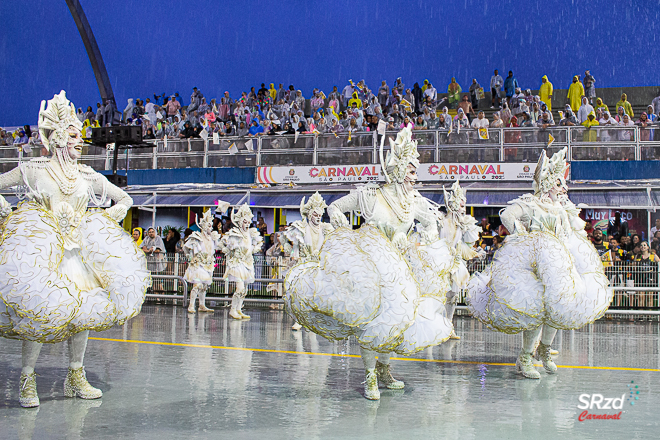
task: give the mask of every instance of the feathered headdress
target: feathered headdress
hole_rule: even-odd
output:
[[[460,208],[461,201],[466,202],[466,195],[465,191],[461,187],[458,180],[451,186],[451,192],[448,193],[443,184],[443,189],[445,204],[446,208],[450,211],[454,212],[458,212]]]
[[[569,166],[566,161],[567,147],[555,153],[549,160],[544,149],[539,158],[534,174],[533,190],[536,196],[547,194],[554,185],[558,179],[561,183],[561,187],[566,187],[566,179],[568,172]]]
[[[412,141],[412,129],[406,126],[398,133],[395,141],[389,140],[391,149],[383,163],[382,156],[382,143],[381,146],[381,165],[385,173],[386,179],[389,183],[391,180],[397,183],[403,183],[405,177],[408,164],[412,164],[415,168],[419,167],[419,154],[417,150],[417,141]]]
[[[213,226],[213,215],[211,209],[210,209],[206,211],[205,211],[202,217],[199,221],[196,218],[196,223],[198,227],[199,227],[201,231],[206,231],[207,233],[211,231]]]
[[[38,125],[41,136],[42,143],[51,151],[55,151],[54,148],[60,148],[67,145],[68,136],[67,129],[71,126],[80,131],[82,130],[82,122],[77,118],[75,106],[66,98],[66,94],[63,89],[59,94],[54,95],[53,99],[46,101],[42,100],[39,115],[39,120]]]
[[[231,216],[232,224],[237,225],[246,217],[252,220],[253,214],[250,208],[247,204],[242,204],[237,212],[234,208],[232,211]]]
[[[316,191],[310,198],[306,204],[305,201],[305,197],[302,198],[300,205],[300,212],[302,216],[306,218],[313,212],[318,212],[322,215],[324,211],[327,207],[327,205],[321,195]]]

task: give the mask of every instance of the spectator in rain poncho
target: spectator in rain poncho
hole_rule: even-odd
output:
[[[506,101],[502,103],[502,108],[499,112],[499,114],[500,118],[505,126],[509,126],[508,125],[513,115]]]
[[[583,86],[581,82],[580,83],[577,75],[573,77],[573,81],[568,90],[567,99],[569,100],[570,106],[574,112],[578,111],[581,104],[581,98],[585,95]]]
[[[632,109],[631,103],[627,100],[627,96],[624,92],[621,96],[621,98],[616,104],[617,110],[619,107],[623,107],[624,111],[631,119],[634,117],[634,113]]]
[[[442,127],[438,127],[441,128],[450,129],[450,128],[452,124],[452,117],[449,113],[447,107],[443,107],[442,110],[442,114],[444,121],[444,126]]]
[[[569,104],[568,106],[568,103],[565,107],[564,116],[561,120],[559,124],[561,126],[574,126],[579,124],[579,121],[574,114]]]
[[[609,109],[607,105],[603,103],[602,99],[597,97],[596,102],[595,110],[601,109],[604,111],[605,111],[609,112]]]
[[[462,90],[461,86],[457,83],[455,77],[452,77],[451,81],[447,88],[448,94],[449,105],[453,107],[460,101],[460,94]]]
[[[592,109],[588,114],[586,119],[580,124],[586,128],[583,134],[583,142],[597,142],[598,133],[596,129],[591,128],[599,125],[599,121],[596,118],[595,112]]]
[[[388,98],[390,94],[390,89],[385,80],[383,80],[381,85],[378,90],[378,100],[381,106],[385,107],[386,105],[387,107]]]
[[[542,78],[542,83],[539,90],[540,99],[547,105],[549,112],[552,108],[552,97],[554,89],[552,84],[548,78],[546,74]]]
[[[510,98],[511,111],[513,115],[517,115],[521,114],[524,110],[523,109],[523,102],[525,101],[525,97],[520,88],[519,87],[515,89],[515,92]]]
[[[647,112],[642,112],[639,119],[635,123],[640,129],[640,141],[647,141],[652,140],[650,135],[650,131],[648,128],[651,122],[648,117]]]
[[[305,99],[302,94],[302,90],[298,90],[297,89],[296,94],[294,101],[300,110],[304,112],[305,104]]]
[[[599,126],[615,126],[619,123],[610,115],[609,111],[603,111],[603,117],[599,121]],[[607,142],[611,141],[613,135],[614,130],[601,130],[601,142]]]
[[[134,98],[129,98],[127,101],[127,105],[124,110],[123,113],[123,122],[127,122],[128,118],[132,118],[134,108],[135,108],[134,102]]]
[[[478,105],[479,101],[477,97],[478,89],[481,89],[481,87],[479,83],[478,83],[476,79],[473,79],[473,81],[469,88],[470,98],[471,96],[471,102],[473,109],[478,109]]]
[[[623,141],[630,141],[634,140],[634,134],[632,130],[618,130],[618,140]],[[636,126],[628,114],[624,114],[622,119],[619,123],[620,126],[628,127],[632,127]]]
[[[578,122],[581,124],[585,122],[587,118],[590,113],[594,112],[594,108],[589,103],[589,99],[588,101],[587,97],[583,97],[582,100],[582,104],[579,109],[577,115]],[[594,115],[595,117],[595,112]]]
[[[82,123],[84,121],[85,117],[84,112],[83,114],[82,108],[78,108],[77,111],[76,115],[79,120]]]
[[[591,75],[589,70],[585,71],[585,76],[583,80],[585,95],[592,104],[593,100],[596,96],[595,82],[596,82],[595,78]]]

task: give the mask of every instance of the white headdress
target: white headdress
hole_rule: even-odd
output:
[[[46,107],[46,101],[42,100],[40,109],[38,126],[43,144],[51,151],[55,151],[55,148],[67,146],[68,136],[67,129],[71,126],[78,130],[82,130],[82,122],[77,118],[75,106],[66,98],[66,92],[63,90],[48,101]]]
[[[306,218],[313,212],[318,212],[323,216],[324,210],[328,207],[321,195],[316,191],[310,198],[306,204],[305,202],[305,198],[303,197],[300,204],[300,212],[302,216]]]
[[[196,219],[196,223],[200,230],[204,232],[210,233],[213,227],[213,219],[214,217],[211,210],[210,208],[209,210],[205,211],[200,221]]]
[[[569,166],[566,162],[565,158],[567,153],[567,146],[555,153],[549,160],[544,149],[539,158],[534,174],[533,189],[536,196],[547,194],[556,184],[558,179],[561,183],[561,187],[566,187],[566,178]]]
[[[251,220],[253,218],[253,214],[250,208],[247,204],[242,204],[237,212],[234,208],[232,211],[231,216],[232,223],[237,226],[243,219],[247,217]]]
[[[415,168],[419,167],[419,154],[417,150],[417,141],[412,141],[412,129],[406,126],[398,133],[395,141],[390,140],[391,149],[383,163],[382,156],[382,144],[381,147],[381,165],[385,173],[386,179],[388,182],[391,180],[397,183],[403,183],[404,181],[408,164],[412,164]]]
[[[455,212],[459,212],[461,200],[465,204],[466,200],[466,196],[465,191],[461,188],[458,180],[451,186],[451,191],[449,194],[446,190],[443,184],[443,189],[445,204],[446,208],[450,211]]]

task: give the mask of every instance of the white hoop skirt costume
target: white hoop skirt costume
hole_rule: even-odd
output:
[[[387,237],[374,226],[365,225],[356,231],[343,226],[327,236],[317,261],[304,262],[293,267],[285,279],[285,303],[300,324],[312,331],[329,339],[340,340],[354,335],[363,348],[379,352],[394,352],[405,355],[414,353],[427,347],[437,345],[448,339],[453,327],[444,314],[445,294],[450,284],[450,267],[441,270],[433,266],[435,259],[424,260],[425,252],[434,253],[439,260],[450,261],[450,252],[445,240],[438,240],[428,247],[412,248],[403,256]]]
[[[7,216],[1,226],[3,232],[0,240],[0,336],[39,342],[54,343],[63,341],[75,334],[85,330],[101,331],[122,323],[139,313],[151,280],[144,253],[136,247],[132,239],[105,210],[98,209],[86,210],[89,197],[84,190],[76,196],[75,208],[67,202],[57,202],[42,193],[41,204],[34,201],[20,203],[18,209]],[[85,167],[82,175],[97,185],[108,185],[106,179]],[[30,173],[44,165],[36,161],[27,168]]]
[[[543,324],[559,329],[576,329],[593,322],[605,313],[613,297],[613,291],[609,286],[598,254],[582,229],[584,223],[579,222],[575,228],[571,227],[566,212],[550,204],[545,204],[529,194],[514,202],[527,207],[529,211],[546,214],[533,216],[530,232],[513,234],[507,237],[502,247],[496,253],[491,265],[483,272],[474,275],[469,284],[467,298],[469,309],[474,316],[493,330],[508,333],[517,333],[524,330],[532,330]]]

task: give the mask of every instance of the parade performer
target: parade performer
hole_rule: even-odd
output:
[[[447,212],[445,216],[439,217],[438,224],[440,237],[447,240],[457,264],[456,269],[451,275],[451,289],[447,292],[446,313],[448,319],[452,322],[456,306],[457,296],[467,285],[470,275],[465,262],[478,257],[482,257],[486,254],[480,249],[481,253],[474,249],[474,243],[479,240],[481,229],[477,224],[476,219],[470,215],[466,214],[466,197],[465,192],[461,187],[458,180],[451,186],[451,192],[447,192],[443,187],[445,205]],[[453,330],[450,339],[460,339]]]
[[[502,223],[510,233],[487,269],[470,280],[467,297],[468,305],[472,314],[491,329],[507,333],[523,332],[523,347],[516,363],[518,372],[528,378],[537,379],[541,376],[532,364],[532,353],[540,335],[540,342],[536,355],[548,373],[555,373],[557,368],[550,355],[550,346],[558,329],[576,329],[593,322],[605,313],[613,297],[613,291],[609,286],[598,254],[584,231],[584,221],[579,218],[579,210],[568,198],[565,178],[568,168],[565,159],[567,149],[565,148],[548,159],[542,152],[534,174],[533,194],[526,194],[510,202],[511,206],[501,212]]]
[[[326,238],[317,261],[304,262],[293,267],[285,280],[285,304],[305,328],[329,339],[338,340],[356,336],[366,370],[365,397],[373,400],[380,399],[379,382],[391,389],[402,389],[405,383],[393,378],[389,366],[390,353],[411,354],[447,340],[452,330],[452,324],[445,317],[445,294],[449,286],[447,269],[434,270],[433,265],[439,261],[445,262],[450,254],[445,240],[438,240],[435,208],[413,188],[417,178],[416,170],[419,165],[417,148],[410,128],[404,128],[392,144],[387,159],[383,160],[381,143],[381,163],[388,183],[382,186],[366,184],[331,204],[328,209],[331,221],[336,230]],[[427,261],[419,260],[420,252],[408,237],[416,220],[420,221],[428,233],[423,234]],[[360,212],[366,224],[356,231],[351,229],[344,214],[349,211]]]
[[[289,244],[291,258],[294,264],[307,261],[318,261],[320,250],[327,235],[335,229],[330,224],[321,222],[323,216],[327,205],[321,195],[316,191],[306,204],[304,196],[301,201],[300,210],[303,220],[293,222],[290,227],[286,230],[285,235],[291,244]],[[296,321],[292,327],[293,330],[299,330],[303,327]]]
[[[145,256],[132,239],[118,224],[132,205],[132,198],[88,166],[77,163],[82,151],[81,123],[76,116],[74,108],[63,91],[47,103],[42,101],[39,117],[39,129],[44,146],[53,153],[52,158],[36,158],[0,176],[0,188],[17,187],[28,196],[14,212],[0,195],[0,333],[3,337],[23,340],[19,402],[24,407],[34,407],[39,405],[34,368],[43,343],[69,342],[69,369],[64,385],[65,396],[92,399],[101,398],[102,392],[88,383],[83,367],[83,359],[90,330],[102,331],[136,316],[140,311],[150,279]],[[108,199],[115,201],[115,205],[107,209],[86,210],[90,200],[99,207]]]
[[[238,320],[251,318],[242,312],[242,305],[247,292],[247,284],[255,282],[254,255],[259,252],[263,244],[263,238],[256,228],[251,228],[253,214],[248,205],[244,204],[236,211],[232,210],[231,219],[235,226],[221,238],[221,250],[226,256],[226,267],[225,276],[228,280],[236,282],[236,289],[232,297],[231,309],[229,313],[230,317]]]
[[[201,221],[196,223],[200,230],[192,233],[186,240],[183,246],[184,252],[188,258],[189,264],[184,276],[185,281],[194,284],[190,294],[190,301],[188,309],[188,313],[195,313],[195,300],[199,296],[199,312],[213,312],[213,309],[207,308],[205,302],[206,292],[212,281],[215,264],[215,252],[219,247],[220,236],[218,232],[213,230],[213,216],[210,209],[204,213]],[[218,201],[218,208],[221,212],[225,211],[230,205],[226,202],[222,202]]]

